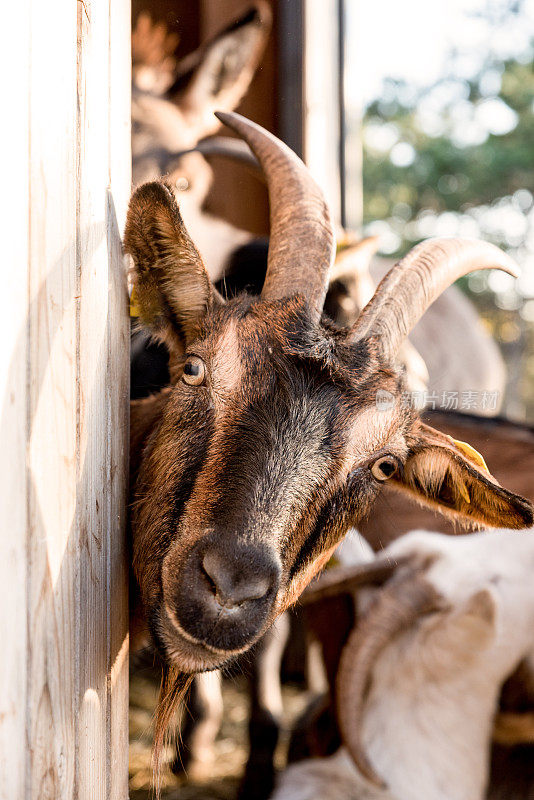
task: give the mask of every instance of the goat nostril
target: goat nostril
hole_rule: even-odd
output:
[[[224,593],[224,574],[221,568],[220,562],[216,554],[212,551],[208,551],[204,556],[202,560],[202,567],[208,582],[214,594],[220,594],[222,590]]]
[[[251,600],[258,600],[264,597],[268,593],[271,586],[271,581],[266,578],[263,579],[257,578],[247,583],[247,595],[246,599]]]
[[[214,595],[218,594],[218,587],[215,581],[211,576],[208,570],[202,562],[202,567],[204,574],[204,576],[208,584],[210,589]]]
[[[215,550],[208,550],[202,560],[202,567],[211,590],[220,604],[227,608],[236,607],[247,601],[259,600],[267,594],[271,587],[271,577],[247,574],[238,568],[237,564],[228,564]]]

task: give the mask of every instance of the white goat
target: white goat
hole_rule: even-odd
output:
[[[289,767],[281,776],[273,800],[481,800],[487,787],[491,738],[501,684],[534,649],[534,532],[493,531],[454,538],[418,530],[396,541],[365,569],[377,575],[376,566],[390,560],[393,574],[382,589],[360,592],[358,603],[368,603],[343,652],[338,675],[338,716],[345,746],[332,757],[305,761]]]

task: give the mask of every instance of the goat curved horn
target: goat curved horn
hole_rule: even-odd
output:
[[[285,144],[256,124],[235,113],[227,112],[216,112],[217,117],[246,141],[259,160],[267,179],[269,195],[271,225],[267,272],[261,295],[262,299],[274,300],[297,294],[305,295],[315,320],[319,321],[327,289],[329,271],[335,257],[335,240],[327,204],[321,191],[302,162]]]
[[[254,175],[263,180],[264,180],[264,175],[258,160],[245,142],[234,137],[224,136],[216,136],[200,141],[190,152],[196,151],[207,157],[214,156],[220,156],[244,165],[250,169]]]
[[[387,273],[349,333],[349,342],[372,337],[385,357],[395,357],[401,344],[428,308],[446,288],[459,278],[475,270],[498,268],[517,278],[517,267],[514,261],[494,245],[478,240],[451,238],[436,238],[423,242],[415,247]]]
[[[352,594],[360,587],[366,585],[381,585],[391,578],[400,565],[405,564],[405,559],[392,560],[384,558],[376,558],[370,562],[348,566],[337,566],[327,570],[321,576],[306,587],[299,599],[300,605],[309,605],[320,601],[326,598],[346,594]]]
[[[361,738],[363,708],[371,670],[377,658],[393,637],[410,627],[420,615],[442,608],[441,597],[431,584],[420,574],[411,569],[395,576],[380,592],[375,602],[350,635],[341,656],[336,685],[338,719],[343,741],[361,773],[370,781],[378,786],[385,785],[372,767],[365,752]]]
[[[259,179],[265,182],[265,177],[258,160],[244,141],[228,136],[214,136],[199,141],[195,146],[175,151],[168,151],[163,148],[155,148],[145,152],[144,156],[156,157],[161,159],[166,158],[167,162],[181,158],[189,154],[197,152],[206,157],[220,156],[244,165]]]

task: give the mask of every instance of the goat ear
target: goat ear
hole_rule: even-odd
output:
[[[254,4],[242,17],[185,59],[178,66],[179,76],[169,93],[188,119],[188,124],[196,128],[198,139],[213,134],[221,125],[214,116],[213,111],[231,111],[235,109],[247,91],[264,50],[270,30],[272,15],[268,4],[260,1]]]
[[[464,524],[479,527],[483,526],[520,529],[532,526],[534,521],[534,508],[530,501],[500,486],[487,468],[481,456],[468,446],[424,424],[419,422],[409,454],[401,475],[392,479],[397,488],[406,490],[421,503],[435,508],[443,514],[458,519]]]
[[[132,84],[140,89],[156,95],[162,95],[175,81],[176,63],[174,55],[179,42],[179,37],[177,33],[169,31],[165,23],[160,21],[153,21],[149,13],[142,11],[137,18],[132,34],[131,42],[132,60]]]
[[[460,606],[440,613],[435,621],[429,621],[430,628],[425,636],[427,654],[423,657],[428,659],[441,670],[449,667],[456,672],[460,661],[467,663],[478,653],[488,647],[495,634],[497,609],[495,598],[490,589],[482,589],[469,596]]]
[[[371,236],[359,239],[352,234],[341,230],[337,244],[337,252],[334,264],[331,269],[330,281],[340,280],[350,283],[364,283],[365,294],[358,295],[358,300],[362,308],[371,298],[375,289],[375,284],[370,276],[369,269],[372,258],[376,255],[379,245],[379,236]]]
[[[141,322],[151,330],[155,337],[167,345],[171,354],[177,350],[181,352],[187,342],[195,337],[200,322],[215,300],[215,295],[201,258],[186,230],[172,189],[163,182],[150,182],[139,187],[130,199],[124,238],[124,250],[132,256],[134,264],[134,288],[137,311]]]
[[[360,312],[370,299],[375,291],[375,284],[370,276],[369,264],[378,247],[378,237],[374,236],[355,241],[350,234],[346,234],[342,231],[335,261],[330,273],[330,282],[328,292],[325,300],[324,311],[339,324],[347,327],[353,325]]]

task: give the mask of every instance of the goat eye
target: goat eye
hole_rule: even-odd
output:
[[[189,385],[198,386],[204,383],[205,377],[205,365],[201,358],[197,356],[188,356],[184,365],[183,375],[182,377],[184,382]]]
[[[383,456],[375,461],[370,467],[373,476],[379,481],[385,481],[394,475],[398,468],[397,460],[390,456]]]

